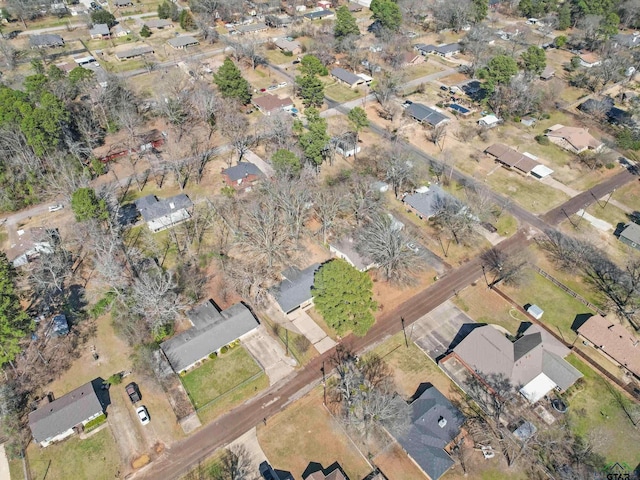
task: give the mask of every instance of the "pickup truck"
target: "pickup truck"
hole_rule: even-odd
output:
[[[126,392],[130,399],[133,405],[141,400],[140,394],[137,386],[134,382],[130,382],[125,388]]]

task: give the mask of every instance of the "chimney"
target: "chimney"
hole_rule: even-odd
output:
[[[444,428],[447,424],[447,420],[443,417],[441,416],[438,421],[438,425],[440,428]]]

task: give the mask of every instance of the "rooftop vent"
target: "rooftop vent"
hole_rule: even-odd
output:
[[[444,428],[447,424],[447,420],[443,417],[441,416],[438,421],[438,424],[440,428]]]
[[[171,209],[175,209],[175,204],[172,202],[170,202],[169,205]]]

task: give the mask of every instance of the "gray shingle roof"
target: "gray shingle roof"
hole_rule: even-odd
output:
[[[618,44],[625,47],[632,48],[640,46],[640,36],[637,32],[632,34],[617,34],[612,37],[613,41]]]
[[[635,223],[627,224],[620,234],[620,237],[624,238],[633,243],[640,244],[640,225]]]
[[[408,195],[403,199],[404,202],[412,207],[424,217],[427,219],[439,213],[437,206],[437,200],[442,197],[450,197],[453,199],[449,194],[436,185],[429,186],[429,191],[425,193],[416,193]]]
[[[186,36],[181,36],[169,39],[167,42],[174,48],[178,48],[195,45],[199,44],[198,40],[191,36],[185,35]]]
[[[283,311],[287,313],[293,310],[309,300],[313,297],[311,290],[314,283],[314,276],[316,271],[321,265],[317,263],[303,270],[300,270],[294,267],[290,267],[281,273],[284,278],[282,282],[271,289],[272,294]]]
[[[236,31],[238,31],[242,33],[250,33],[265,30],[269,27],[264,23],[253,23],[255,24],[244,25],[240,25],[236,27],[234,27]]]
[[[321,10],[319,11],[311,12],[303,15],[307,18],[313,20],[320,19],[326,17],[334,16],[333,12],[329,10]]]
[[[430,44],[419,44],[415,45],[415,48],[423,52],[428,53],[438,53],[444,55],[458,52],[462,49],[459,43],[452,43],[438,46]]]
[[[264,176],[260,170],[257,166],[252,163],[248,162],[241,162],[236,165],[227,169],[223,170],[223,174],[226,174],[233,182],[251,175]]]
[[[355,74],[344,69],[339,67],[337,67],[331,70],[331,75],[346,83],[350,85],[354,85],[358,83],[362,83],[363,79]]]
[[[154,53],[154,49],[151,47],[146,45],[142,45],[144,46],[137,47],[119,52],[116,52],[115,56],[120,59],[125,59],[143,55],[150,53]]]
[[[153,195],[149,195],[136,200],[135,204],[146,222],[161,218],[175,211],[190,208],[193,204],[186,194],[181,194],[165,199],[159,200]]]
[[[61,434],[104,410],[105,405],[101,403],[96,390],[100,383],[97,379],[91,382],[87,383],[55,400],[29,413],[29,425],[36,442],[42,442]]]
[[[437,480],[448,470],[453,466],[454,462],[444,449],[458,434],[465,418],[458,409],[434,387],[430,387],[417,399],[411,405],[412,412],[411,423],[407,432],[403,434],[395,435],[398,441],[403,448],[429,477],[433,480]]]
[[[90,30],[90,34],[91,36],[96,35],[109,35],[110,32],[107,24],[95,24]]]
[[[196,362],[254,329],[258,326],[258,322],[249,309],[242,303],[236,304],[220,312],[210,300],[195,308],[187,314],[192,323],[193,327],[164,342],[160,345],[174,370],[178,373]]]
[[[61,36],[54,34],[44,34],[40,35],[33,35],[29,37],[30,44],[33,46],[51,46],[64,45],[64,41]]]
[[[422,104],[415,102],[408,106],[406,110],[410,116],[420,122],[426,122],[434,127],[444,121],[449,120],[449,117],[439,112],[432,108]]]

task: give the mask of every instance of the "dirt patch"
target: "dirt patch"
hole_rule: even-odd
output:
[[[397,443],[393,443],[382,452],[374,458],[373,462],[384,474],[390,478],[396,478],[406,480],[424,480],[425,476],[422,472]]]
[[[145,454],[137,458],[132,461],[131,465],[133,469],[138,469],[146,465],[150,462],[150,457]]]
[[[373,271],[371,274],[373,278],[373,295],[379,306],[379,314],[393,309],[413,296],[420,291],[434,283],[435,271],[428,269],[419,274],[416,278],[415,283],[408,285],[400,285],[391,283],[383,279],[380,272]]]

